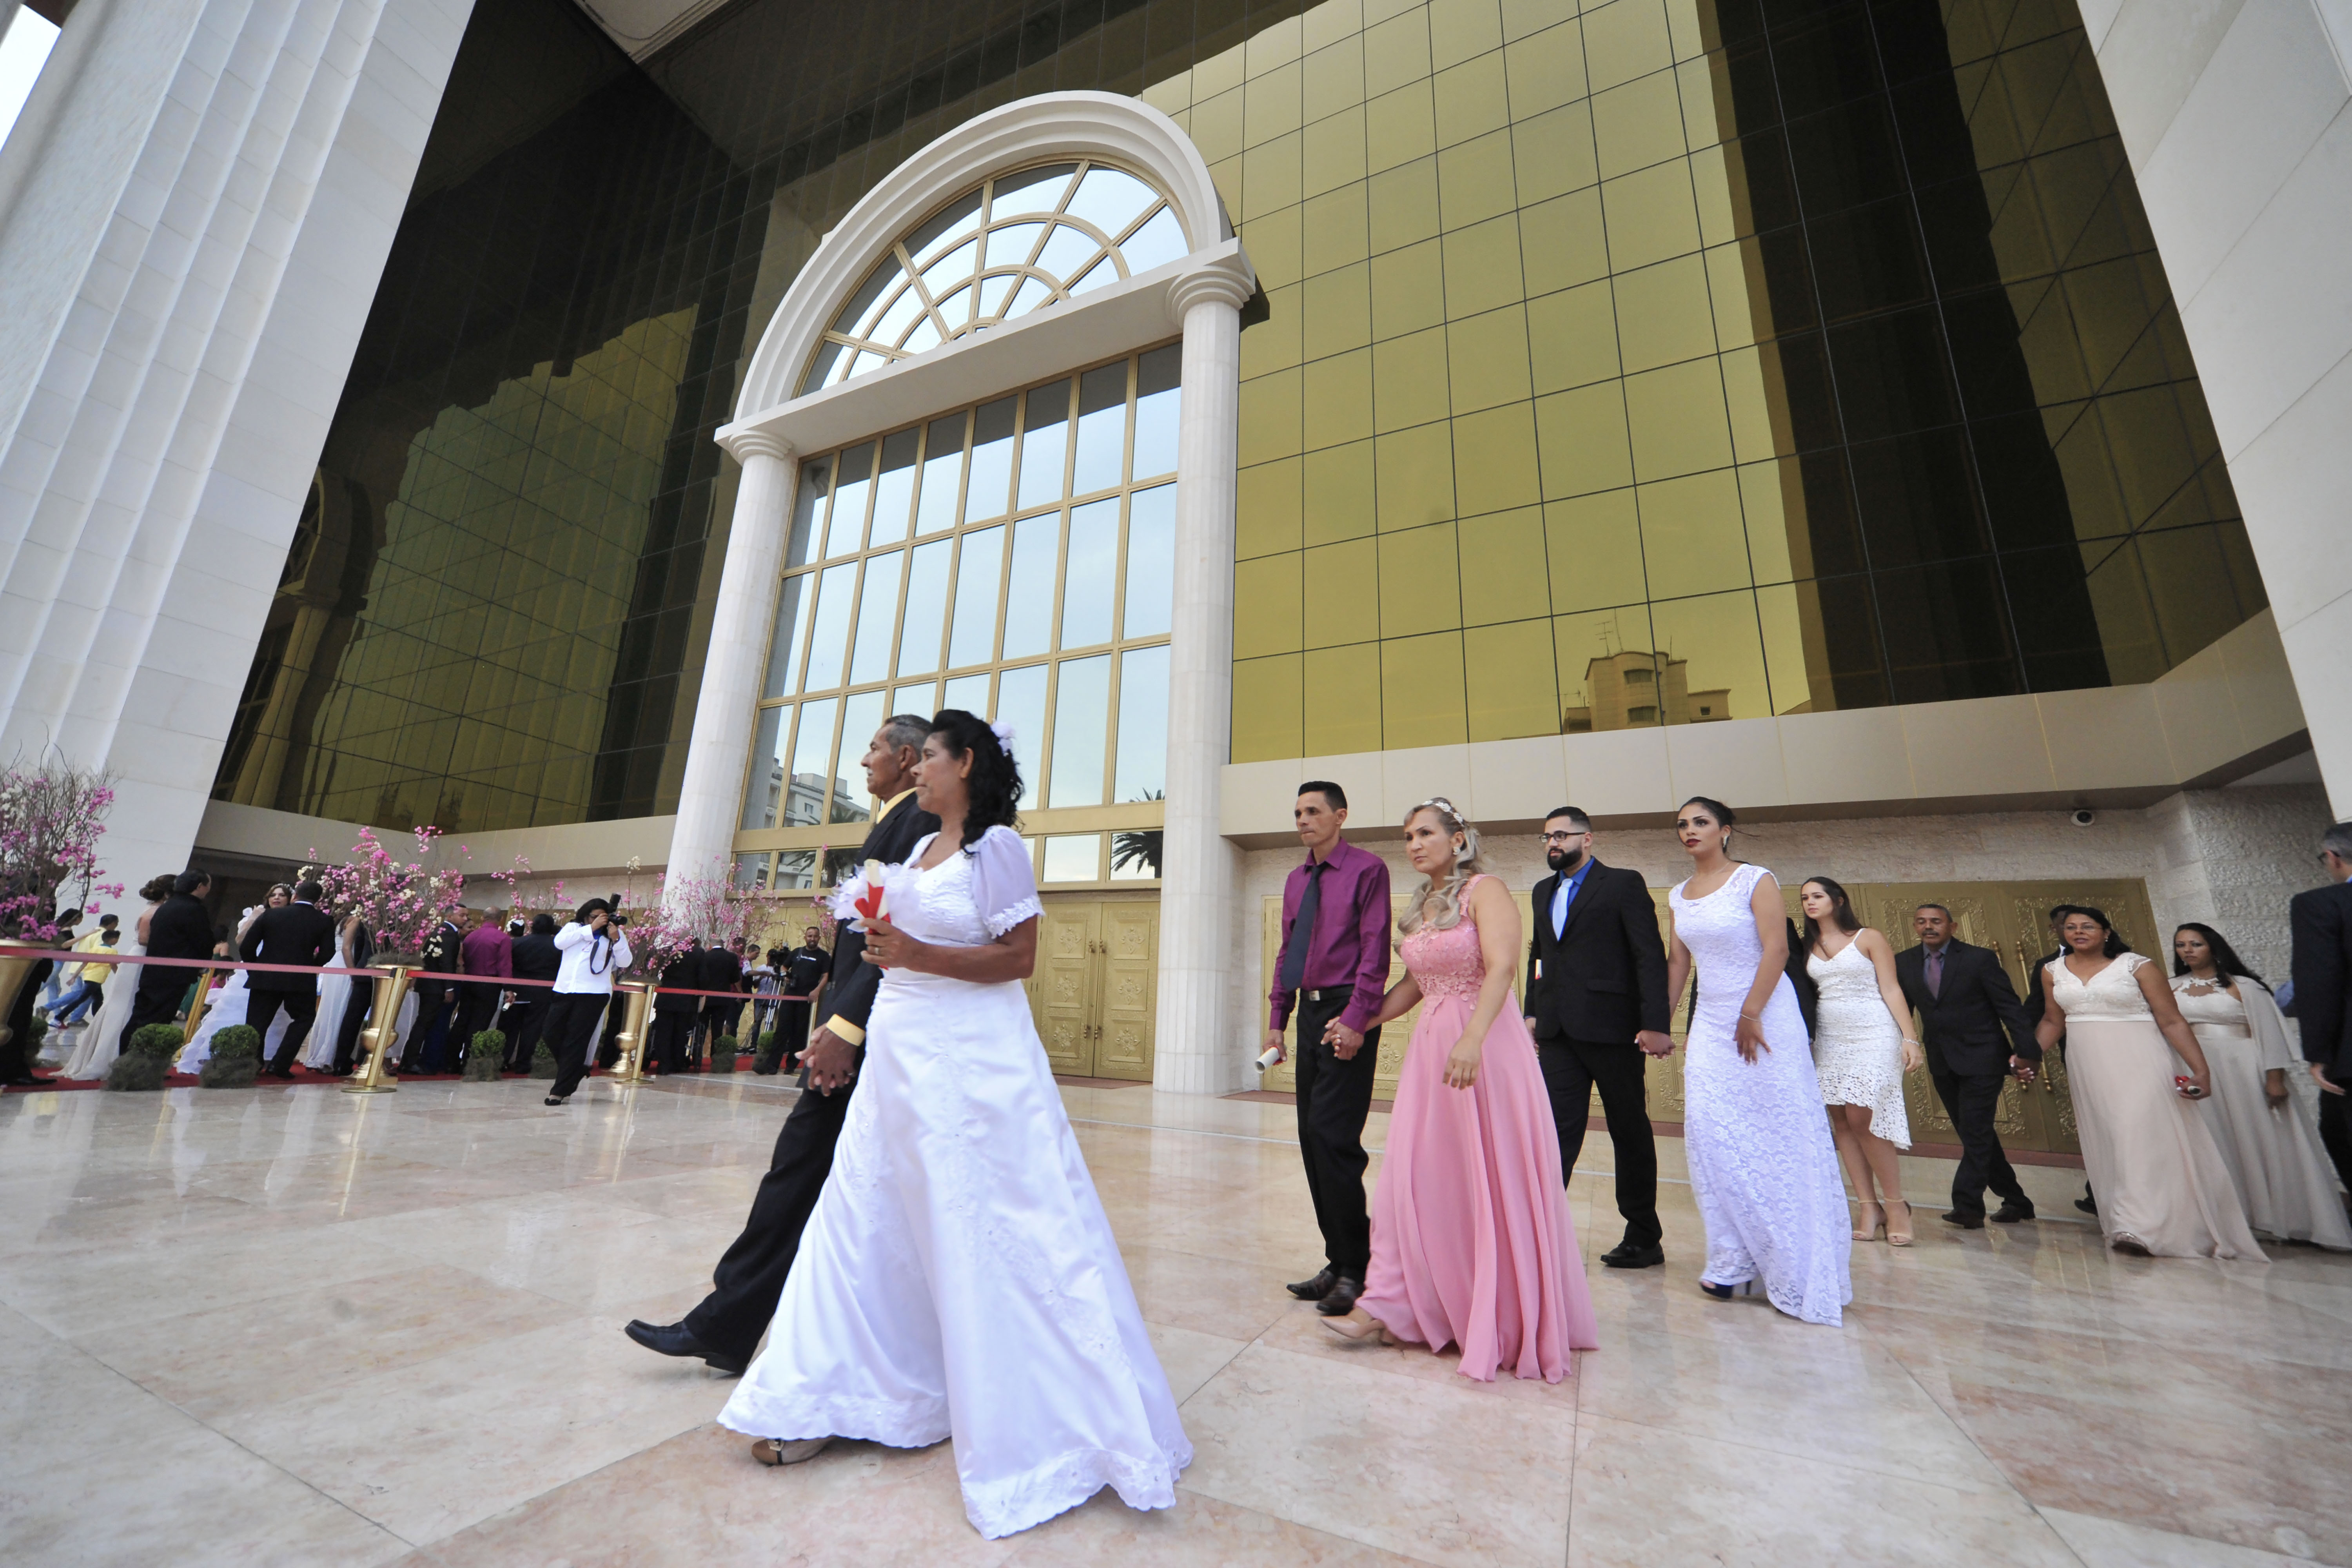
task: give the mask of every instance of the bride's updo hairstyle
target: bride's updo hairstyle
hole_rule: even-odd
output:
[[[1480,854],[1479,832],[1445,796],[1428,799],[1409,812],[1402,825],[1409,827],[1415,817],[1425,812],[1435,815],[1448,835],[1461,834],[1463,841],[1454,850],[1453,869],[1441,887],[1431,879],[1425,879],[1396,922],[1400,937],[1409,936],[1425,925],[1432,930],[1449,930],[1458,925],[1464,918],[1462,894],[1467,880],[1486,869]],[[1437,915],[1424,920],[1424,907],[1433,894],[1440,907]]]
[[[992,826],[1015,826],[1023,786],[1017,762],[990,722],[962,709],[938,711],[930,723],[929,734],[941,737],[951,756],[971,755],[972,763],[967,782],[969,805],[962,830],[961,847],[974,846]]]

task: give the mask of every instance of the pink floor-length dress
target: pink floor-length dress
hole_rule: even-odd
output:
[[[1506,1005],[1488,1028],[1475,1084],[1465,1091],[1444,1081],[1445,1062],[1472,1016],[1485,975],[1476,924],[1466,913],[1451,930],[1420,929],[1402,943],[1402,957],[1423,994],[1422,1011],[1402,1065],[1371,1212],[1371,1255],[1361,1306],[1400,1339],[1437,1349],[1458,1344],[1462,1375],[1491,1383],[1499,1368],[1556,1383],[1569,1374],[1571,1351],[1597,1347],[1597,1321],[1564,1192],[1557,1137],[1534,1044],[1516,1006]]]

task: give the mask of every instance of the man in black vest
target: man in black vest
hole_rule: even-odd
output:
[[[2323,835],[2319,863],[2331,880],[2328,886],[2297,894],[2291,900],[2292,969],[2303,1053],[2321,1094],[2318,1124],[2323,1142],[2341,1179],[2352,1185],[2352,1115],[2347,1115],[2347,1089],[2352,1089],[2352,823],[2337,823]]]
[[[335,921],[315,906],[323,890],[319,882],[307,880],[296,886],[294,902],[264,910],[247,930],[239,948],[239,958],[247,963],[299,965],[313,971],[331,962],[337,952]],[[315,974],[255,969],[247,973],[247,1004],[246,1023],[265,1038],[279,1006],[284,1005],[290,1021],[277,1055],[265,1070],[272,1077],[290,1080],[295,1060],[317,1012],[319,977]]]
[[[2042,1055],[2032,1024],[2006,972],[1993,952],[1956,940],[1950,911],[1942,905],[1926,904],[1915,910],[1914,926],[1920,943],[1895,955],[1896,976],[1907,1000],[1919,1012],[1930,1077],[1961,1142],[1962,1152],[1954,1179],[1952,1208],[1942,1219],[1963,1229],[1981,1229],[1986,1220],[1983,1194],[1989,1184],[2004,1201],[1990,1219],[2008,1225],[2035,1217],[2035,1210],[2000,1145],[1994,1115],[2006,1079],[2012,1073],[2029,1083]]]
[[[772,1318],[806,1221],[825,1182],[846,1111],[881,972],[863,961],[864,935],[845,926],[839,933],[825,1005],[807,1053],[803,1090],[785,1121],[743,1231],[715,1267],[713,1291],[679,1323],[660,1326],[633,1320],[625,1331],[635,1342],[669,1356],[697,1356],[726,1373],[741,1373]],[[875,733],[863,760],[868,795],[882,800],[859,856],[894,865],[908,861],[919,841],[939,830],[940,819],[915,807],[912,775],[930,723],[917,715],[896,715]]]
[[[145,953],[155,958],[206,959],[212,956],[215,938],[211,919],[203,900],[212,891],[209,873],[191,868],[174,880],[173,893],[149,917]],[[131,1014],[119,1037],[119,1050],[127,1053],[136,1031],[151,1023],[173,1024],[178,1015],[180,1001],[199,971],[179,966],[142,965]]]
[[[1656,1152],[1645,1099],[1645,1060],[1672,1053],[1666,960],[1654,901],[1640,872],[1606,867],[1592,858],[1590,818],[1573,805],[1556,808],[1545,822],[1545,855],[1552,874],[1535,886],[1524,1011],[1536,1040],[1559,1142],[1563,1182],[1571,1175],[1586,1133],[1591,1092],[1597,1084],[1613,1148],[1617,1204],[1627,1228],[1620,1246],[1601,1257],[1609,1268],[1637,1268],[1663,1264],[1662,1229],[1656,1210]]]

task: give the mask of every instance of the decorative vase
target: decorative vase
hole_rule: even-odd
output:
[[[6,1044],[13,1035],[5,1023],[23,987],[34,968],[41,960],[29,958],[9,957],[0,959],[0,1044]],[[28,1042],[26,1059],[31,1060],[33,1051]]]

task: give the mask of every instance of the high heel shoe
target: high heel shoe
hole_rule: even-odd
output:
[[[1885,1227],[1885,1216],[1883,1205],[1876,1201],[1865,1200],[1858,1203],[1857,1226],[1851,1233],[1854,1241],[1867,1242],[1875,1240],[1880,1230]],[[1877,1216],[1863,1224],[1864,1211],[1877,1211]]]
[[[1734,1285],[1722,1285],[1702,1279],[1697,1282],[1701,1290],[1712,1299],[1727,1301],[1739,1297],[1752,1296],[1755,1292],[1755,1280],[1751,1279]]]
[[[1380,1321],[1367,1316],[1360,1320],[1351,1314],[1344,1317],[1324,1317],[1320,1320],[1325,1327],[1351,1343],[1392,1345],[1398,1342]]]
[[[1886,1240],[1890,1247],[1904,1247],[1911,1246],[1915,1238],[1911,1227],[1911,1205],[1907,1200],[1885,1200],[1887,1216],[1886,1225]],[[1905,1228],[1899,1232],[1894,1228],[1891,1215],[1891,1205],[1900,1204],[1905,1209]]]

